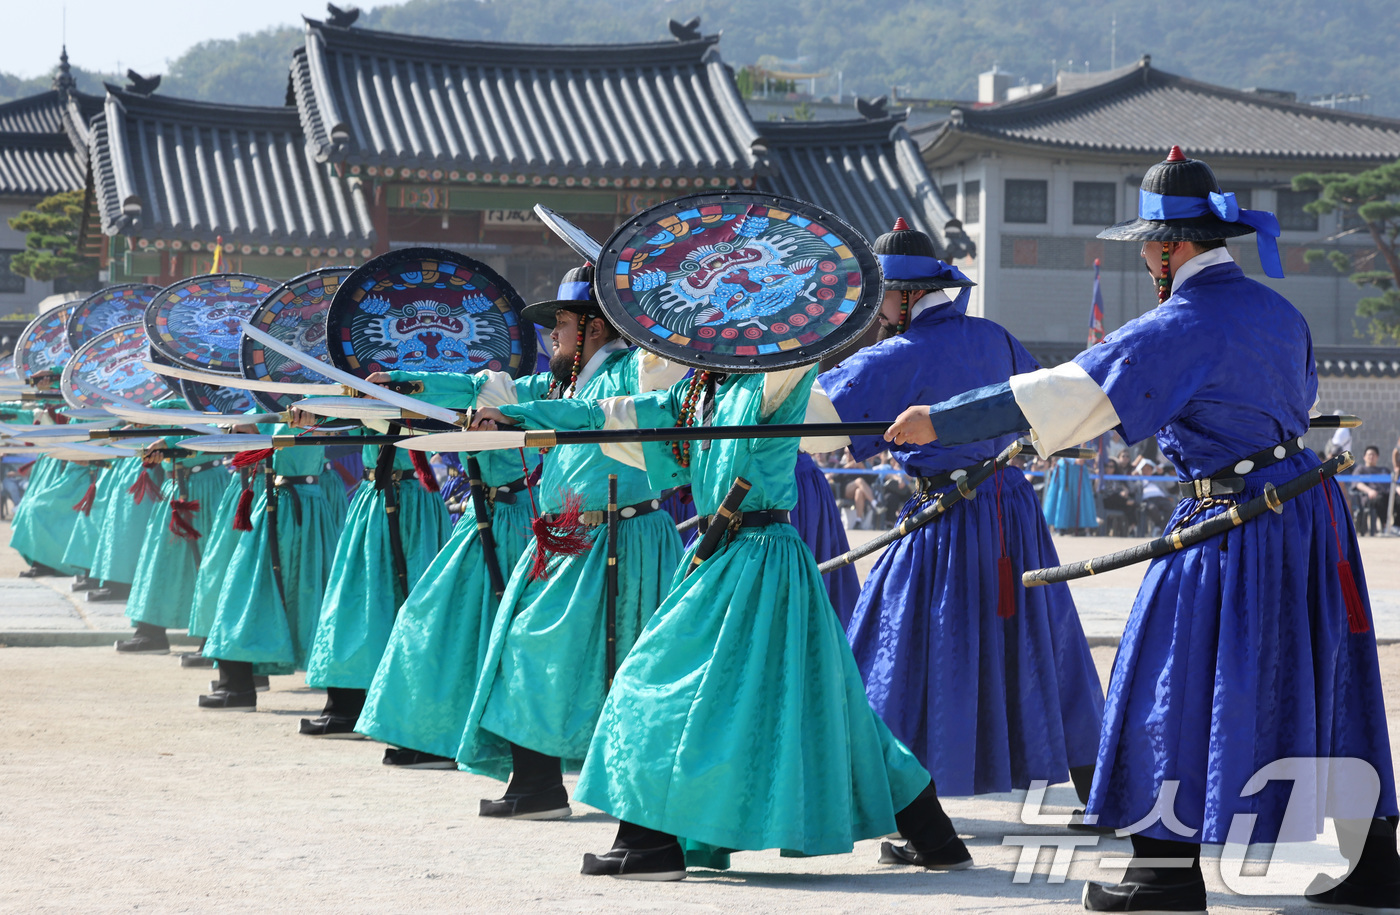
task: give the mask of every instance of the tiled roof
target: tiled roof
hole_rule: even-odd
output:
[[[1019,144],[1091,152],[1159,156],[1176,143],[1191,157],[1264,157],[1330,164],[1381,162],[1400,157],[1400,120],[1349,113],[1288,101],[1265,94],[1233,90],[1192,80],[1153,68],[1148,57],[1133,65],[1103,74],[1063,75],[1054,85],[1024,98],[979,109],[955,109],[947,122],[920,134],[927,156],[936,156],[960,135],[983,136]]]
[[[625,45],[526,45],[444,40],[333,26],[308,20],[305,45],[294,52],[292,86],[309,141],[319,159],[372,166],[429,166],[487,173],[503,170],[533,176],[655,177],[716,178],[737,182],[762,170],[750,145],[757,136],[728,70],[718,55],[718,35],[687,41]]]
[[[833,121],[771,122],[758,125],[772,165],[772,174],[759,180],[761,188],[817,203],[847,220],[870,239],[889,231],[901,215],[914,227],[933,235],[945,256],[956,257],[972,253],[972,244],[931,182],[916,147],[904,125],[904,114],[884,118]]]
[[[135,94],[109,85],[103,115],[93,120],[91,142],[94,187],[104,233],[170,238],[212,240],[217,234],[241,243],[292,241],[361,243],[374,237],[366,199],[357,181],[338,178],[331,167],[317,162],[307,147],[296,109],[235,106]]]
[[[0,132],[0,195],[45,196],[83,188],[86,169],[67,135],[61,132],[52,133]]]

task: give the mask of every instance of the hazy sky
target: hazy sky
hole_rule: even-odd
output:
[[[166,64],[194,44],[212,38],[226,38],[280,24],[300,24],[302,15],[325,18],[325,0],[85,0],[3,0],[0,4],[5,10],[5,39],[0,46],[0,70],[28,78],[47,72],[57,62],[63,41],[65,5],[67,12],[67,44],[71,62],[87,69],[105,71],[130,68],[147,75],[165,72]],[[341,7],[357,6],[368,9],[386,4],[381,0],[337,3]]]

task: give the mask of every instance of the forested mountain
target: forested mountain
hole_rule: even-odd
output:
[[[846,94],[881,95],[895,85],[907,96],[960,99],[976,97],[976,75],[995,64],[1034,83],[1050,79],[1052,67],[1107,70],[1113,50],[1120,66],[1148,52],[1161,69],[1228,86],[1286,89],[1305,95],[1368,92],[1370,112],[1400,117],[1400,58],[1393,46],[1400,29],[1400,4],[1389,0],[1354,0],[1336,5],[1307,0],[1182,0],[1166,5],[1113,0],[1027,2],[1020,0],[514,0],[411,0],[365,12],[359,26],[443,37],[499,41],[592,43],[667,40],[666,20],[701,15],[703,32],[722,30],[725,61],[736,67],[766,59],[785,62],[779,68],[831,74],[816,85],[821,96],[836,93],[838,72]],[[287,26],[196,45],[171,63],[160,91],[208,100],[281,104],[285,96],[287,54],[302,39],[298,22]],[[48,88],[48,79],[20,80],[0,74],[0,100]],[[84,88],[97,89],[99,78],[84,72],[79,77]],[[236,16],[228,17],[230,33],[236,33]]]

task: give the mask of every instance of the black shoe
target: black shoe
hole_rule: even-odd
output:
[[[256,693],[252,691],[236,692],[225,689],[216,689],[209,694],[201,695],[198,700],[199,707],[210,709],[255,711],[256,707]]]
[[[122,602],[128,600],[130,593],[130,585],[122,584],[108,584],[103,587],[88,592],[86,598],[87,602]]]
[[[34,563],[27,569],[19,573],[18,577],[23,578],[56,577],[61,574],[56,570],[40,563]]]
[[[327,716],[323,715],[313,719],[301,719],[299,733],[303,735],[333,739],[365,739],[363,735],[355,732],[356,719]]]
[[[684,852],[678,843],[672,843],[655,849],[613,849],[603,855],[585,854],[581,871],[582,875],[599,876],[611,876],[623,879],[658,882],[683,880],[686,876]]]
[[[882,842],[879,863],[919,866],[931,870],[950,871],[966,869],[973,865],[973,860],[965,845],[958,836],[954,836],[941,847],[931,852],[923,852],[914,848],[912,842],[899,847],[889,842]]]
[[[508,794],[497,800],[484,799],[480,801],[479,816],[484,817],[526,820],[549,820],[567,818],[573,813],[568,802],[567,789],[562,785],[555,785],[543,791],[527,794]]]
[[[193,652],[182,656],[180,660],[180,666],[183,668],[213,668],[215,663],[213,658],[204,657],[200,652]]]
[[[1104,836],[1116,834],[1116,829],[1112,827],[1100,826],[1095,823],[1085,823],[1086,811],[1081,808],[1075,810],[1067,827],[1073,831]]]
[[[1172,915],[1207,915],[1206,892],[1203,879],[1189,883],[1163,886],[1142,884],[1105,885],[1092,882],[1085,882],[1082,898],[1084,908],[1091,912],[1136,913],[1146,915],[1150,913],[1168,913]]]
[[[93,590],[99,588],[100,581],[92,578],[85,574],[76,576],[70,587],[70,591],[74,593]]]
[[[142,635],[138,635],[128,640],[120,640],[115,643],[115,650],[120,653],[138,653],[154,655],[167,655],[171,652],[168,640],[164,638],[158,639]]]
[[[268,676],[253,676],[254,691],[259,692],[268,692],[270,688],[270,681]],[[224,682],[220,680],[210,680],[210,690],[217,690],[226,688],[220,684]]]
[[[1305,899],[1314,907],[1366,915],[1400,915],[1400,881],[1383,885],[1367,884],[1348,878],[1331,889],[1305,895]]]
[[[389,747],[385,751],[383,765],[404,769],[430,769],[453,770],[457,768],[456,760],[410,749]]]

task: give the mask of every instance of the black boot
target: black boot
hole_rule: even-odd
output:
[[[432,769],[453,770],[457,768],[456,760],[448,757],[443,757],[409,748],[400,748],[390,747],[385,750],[383,765],[395,767],[401,769]]]
[[[115,649],[121,653],[137,653],[159,655],[169,654],[170,647],[165,628],[151,625],[146,623],[137,623],[133,637],[128,640],[120,640],[115,643]]]
[[[932,870],[961,870],[972,866],[973,861],[965,845],[958,836],[954,825],[941,806],[932,780],[916,799],[894,816],[900,834],[908,841],[901,847],[889,842],[882,842],[879,861],[883,864],[900,864],[917,866]]]
[[[211,693],[199,697],[200,708],[252,711],[256,709],[256,693],[253,682],[253,666],[251,662],[232,661],[219,659],[218,663],[220,676]]]
[[[601,855],[585,854],[581,874],[595,876],[612,876],[624,879],[659,882],[683,880],[686,876],[684,852],[675,836],[623,821],[619,821],[619,829],[611,850]]]
[[[1339,882],[1329,888],[1308,892],[1305,897],[1309,903],[1317,907],[1357,913],[1400,913],[1400,856],[1396,847],[1396,828],[1392,820],[1379,818],[1371,821],[1364,844],[1349,873]],[[1339,833],[1345,821],[1338,822]]]
[[[299,733],[303,735],[336,739],[364,739],[363,735],[356,733],[355,728],[367,696],[367,690],[360,689],[329,687],[327,691],[327,700],[321,716],[313,719],[301,719]]]
[[[87,602],[123,602],[129,598],[131,587],[130,583],[104,582],[102,587],[87,593]]]
[[[1094,765],[1071,767],[1069,771],[1071,781],[1081,804],[1087,806],[1095,769]],[[1068,826],[1070,830],[1101,835],[1110,835],[1115,832],[1114,828],[1086,822],[1086,809],[1080,808],[1075,811]]]
[[[1134,859],[1119,885],[1106,885],[1086,881],[1081,899],[1087,911],[1123,913],[1145,912],[1206,914],[1206,891],[1200,865],[1200,848],[1198,844],[1156,839],[1136,835],[1132,837]]]
[[[567,791],[562,782],[561,760],[511,743],[513,767],[512,777],[503,797],[499,799],[481,799],[478,815],[484,817],[529,820],[563,819],[571,815]]]
[[[71,592],[78,593],[76,592],[90,591],[98,588],[100,584],[98,580],[91,578],[86,570],[80,570],[79,574],[75,577],[70,587]]]
[[[32,563],[29,568],[19,573],[18,577],[24,578],[56,577],[60,575],[59,571],[41,563]]]
[[[255,692],[267,692],[270,688],[270,680],[268,676],[255,675],[252,679],[254,686]],[[212,680],[210,683],[210,689],[215,690],[223,688],[223,680]],[[209,659],[212,663],[214,659]]]

